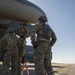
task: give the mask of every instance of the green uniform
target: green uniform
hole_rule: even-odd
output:
[[[31,41],[33,45],[35,48],[35,55],[34,59],[35,61],[35,65],[36,75],[46,75],[46,73],[49,75],[54,75],[54,74],[51,63],[52,56],[51,47],[53,46],[56,41],[56,37],[54,32],[50,27],[50,32],[49,33],[51,34],[48,34],[50,38],[47,38],[45,37],[46,33],[45,35],[45,29],[44,25],[47,25],[45,24],[36,24],[38,25],[34,25],[34,26],[31,33]],[[34,35],[38,34],[37,35],[37,36]]]
[[[11,34],[7,33],[9,34],[4,35],[0,41],[0,53],[4,54],[3,55],[3,75],[8,75],[9,73],[9,69],[11,66],[11,71],[12,75],[17,75],[17,70],[18,56],[18,38],[14,35],[16,34]],[[16,59],[15,60],[15,58],[16,58]],[[11,64],[10,65],[10,63],[11,63]]]
[[[25,50],[26,43],[26,39],[29,35],[29,31],[26,25],[23,25],[19,27],[17,31],[17,35],[21,36],[20,37],[19,39],[19,43],[18,48],[19,46],[18,53],[18,75],[21,75],[21,63],[22,59],[25,54],[26,48]]]

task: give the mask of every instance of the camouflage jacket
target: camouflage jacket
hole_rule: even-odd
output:
[[[14,35],[16,34],[8,34],[4,35],[0,41],[0,53],[5,51],[6,50],[10,50],[14,52],[16,51],[14,50],[18,50],[18,38]]]
[[[41,25],[37,24],[36,26],[35,24],[31,32],[31,40],[34,41],[38,41],[36,42],[41,41],[48,41],[49,42],[51,46],[53,46],[57,39],[55,34],[53,30],[52,29],[51,27],[50,30],[50,34],[47,34],[51,37],[49,39],[45,38],[45,34],[44,36],[45,33],[43,29],[44,29],[43,26],[44,25]],[[36,36],[37,33],[37,38]]]
[[[18,28],[16,32],[17,35],[21,37],[24,36],[22,37],[27,38],[29,35],[29,30],[27,26],[22,26],[18,27]]]

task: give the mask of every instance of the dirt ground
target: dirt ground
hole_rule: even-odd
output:
[[[52,65],[55,75],[67,68],[71,66],[73,64],[69,64],[59,63],[53,63]],[[28,75],[36,75],[35,72],[34,63],[27,63],[29,71],[30,74]],[[2,71],[3,65],[2,67],[2,62],[0,62],[0,75],[2,75]],[[26,74],[25,70],[23,75],[27,75]]]

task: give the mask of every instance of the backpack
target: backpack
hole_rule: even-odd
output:
[[[51,35],[51,29],[49,25],[44,25],[44,35],[46,39],[50,39]]]

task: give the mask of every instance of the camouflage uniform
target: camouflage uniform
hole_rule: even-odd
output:
[[[18,56],[18,49],[17,45],[18,43],[18,39],[13,32],[12,34],[8,33],[7,33],[7,34],[3,36],[3,37],[0,41],[0,53],[3,52],[3,75],[8,75],[9,73],[9,69],[11,66],[11,71],[12,75],[17,75],[17,70]],[[16,58],[16,59],[15,60],[15,58]],[[10,65],[10,63],[11,63],[11,64]]]
[[[18,55],[19,59],[18,57],[18,75],[21,75],[21,63],[22,59],[25,54],[26,49],[25,51],[26,41],[26,39],[29,35],[29,31],[27,27],[27,24],[23,23],[21,25],[17,30],[17,35],[21,37],[19,39],[19,43],[18,48],[19,46],[18,53],[19,51]]]
[[[31,33],[31,40],[33,41],[31,41],[35,49],[35,65],[36,75],[46,75],[46,73],[49,75],[54,75],[54,74],[51,63],[52,55],[51,48],[54,44],[56,42],[56,38],[55,34],[51,28],[50,27],[50,32],[49,36],[50,34],[50,38],[46,38],[45,39],[45,35],[43,34],[45,34],[44,29],[44,22],[42,23],[38,23],[40,24],[34,25],[34,26]],[[37,34],[37,37],[34,35]],[[51,37],[52,38],[51,41],[50,40]]]

